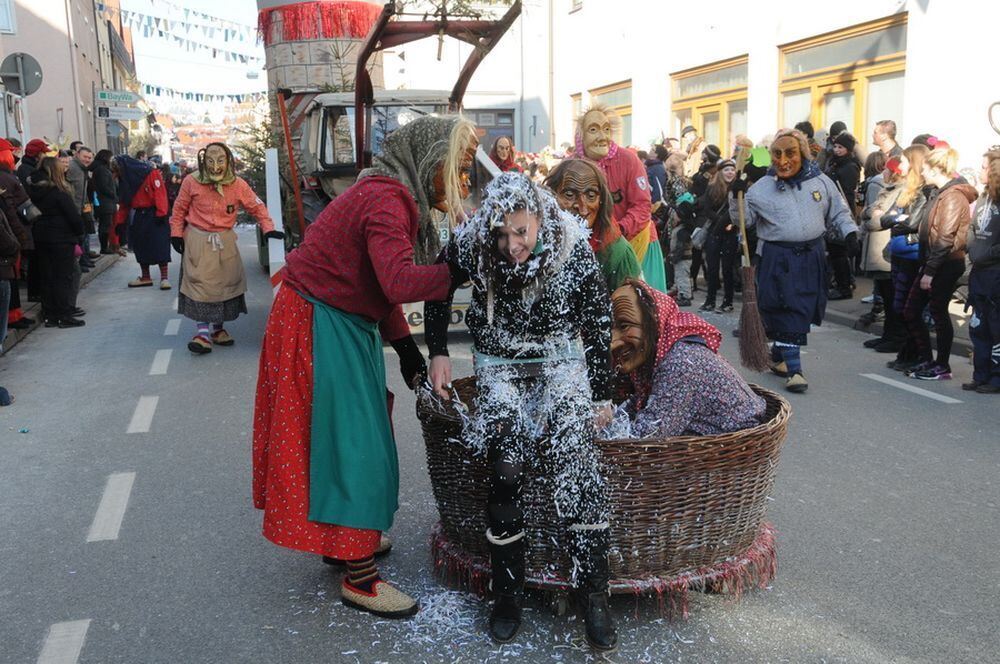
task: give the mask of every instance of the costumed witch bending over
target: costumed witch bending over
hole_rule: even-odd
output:
[[[821,325],[827,301],[825,242],[826,235],[842,239],[850,256],[856,256],[860,250],[856,225],[841,193],[834,182],[820,171],[811,156],[806,137],[799,130],[783,129],[777,133],[771,147],[771,166],[766,175],[747,189],[747,180],[738,177],[730,187],[730,219],[739,219],[739,199],[735,194],[745,190],[746,225],[757,229],[758,245],[758,305],[767,336],[773,343],[771,351],[772,372],[786,378],[786,390],[795,393],[805,392],[809,385],[803,375],[799,348],[806,344],[810,325]]]
[[[175,202],[170,222],[170,244],[183,256],[178,302],[178,312],[195,321],[197,326],[196,334],[187,346],[194,355],[212,352],[213,345],[231,346],[236,342],[224,328],[224,324],[247,312],[245,297],[246,287],[245,273],[234,229],[238,208],[242,208],[258,221],[265,238],[283,239],[284,234],[276,230],[264,204],[245,180],[235,175],[233,155],[224,143],[211,143],[198,153],[198,171],[184,178]]]
[[[459,228],[443,254],[452,275],[451,293],[468,279],[474,288],[466,320],[473,339],[478,396],[475,418],[466,426],[465,438],[487,457],[491,475],[487,514],[494,603],[489,622],[490,635],[500,643],[512,641],[520,626],[525,577],[525,524],[520,499],[526,462],[543,457],[550,472],[556,511],[568,523],[570,552],[575,563],[573,581],[585,612],[586,638],[596,650],[611,650],[618,641],[608,608],[608,502],[598,449],[594,442],[595,426],[604,427],[611,417],[610,304],[604,277],[587,241],[587,231],[578,218],[560,208],[554,197],[520,174],[504,173],[488,184],[481,207]],[[435,392],[447,400],[452,375],[446,339],[451,297],[445,301],[425,303],[425,330],[431,359],[430,379]]]
[[[612,140],[613,133],[621,124],[620,118],[608,108],[600,104],[594,104],[577,119],[575,156],[595,162],[604,173],[613,199],[613,215],[622,232],[631,245],[642,269],[644,280],[655,288],[666,291],[666,274],[663,254],[659,244],[657,230],[652,220],[651,194],[644,164],[632,150],[621,147]]]
[[[468,194],[463,175],[471,167],[478,141],[473,123],[458,117],[425,116],[400,128],[387,137],[373,167],[362,171],[357,182],[334,199],[310,226],[303,243],[287,257],[283,280],[269,316],[261,354],[255,406],[253,449],[253,498],[255,507],[264,510],[263,535],[277,545],[324,556],[324,563],[346,563],[347,572],[340,589],[343,604],[390,619],[412,615],[418,611],[417,601],[382,580],[373,558],[390,547],[381,534],[391,527],[398,504],[399,468],[390,418],[382,340],[388,341],[399,355],[401,373],[408,386],[427,369],[401,310],[402,303],[446,298],[451,280],[447,265],[415,265],[415,246],[422,238],[430,249],[440,239],[430,209],[461,214],[463,200]]]

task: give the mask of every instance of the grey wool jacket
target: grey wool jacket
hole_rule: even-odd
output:
[[[842,196],[833,181],[821,172],[816,176],[794,184],[785,183],[772,176],[763,177],[751,186],[745,196],[745,207],[746,223],[748,227],[756,226],[758,240],[773,242],[808,242],[825,235],[828,229],[837,237],[843,238],[858,229]],[[738,200],[730,193],[730,214],[732,219],[738,219]]]

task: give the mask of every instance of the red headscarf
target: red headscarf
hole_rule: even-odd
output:
[[[718,329],[693,313],[681,311],[673,298],[639,280],[631,279],[626,282],[639,291],[640,300],[645,307],[651,303],[657,329],[657,343],[653,368],[661,362],[669,351],[680,339],[691,336],[702,337],[709,349],[716,353],[721,345],[722,335]],[[643,407],[652,387],[652,370],[644,371],[640,369],[631,375],[636,394],[638,407]]]

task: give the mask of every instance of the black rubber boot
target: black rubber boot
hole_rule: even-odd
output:
[[[609,580],[610,574],[608,556],[609,533],[606,529],[594,531],[580,531],[572,533],[573,548],[580,565],[576,594],[577,604],[583,614],[587,641],[593,649],[603,652],[613,651],[617,646],[617,635],[609,604]]]
[[[516,636],[521,626],[524,589],[524,557],[525,553],[523,536],[518,541],[507,544],[490,543],[492,575],[491,585],[494,601],[489,621],[489,632],[494,641],[501,644],[511,642]]]

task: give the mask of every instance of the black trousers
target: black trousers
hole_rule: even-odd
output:
[[[831,242],[827,244],[827,248],[833,276],[833,287],[837,290],[843,293],[851,293],[852,279],[852,272],[851,263],[847,253],[846,245]]]
[[[56,244],[36,243],[34,262],[38,275],[43,315],[46,320],[57,320],[71,317],[74,311],[74,275],[76,264],[73,244],[63,243]]]
[[[100,249],[101,253],[108,253],[108,238],[113,219],[113,212],[109,212],[107,213],[98,213],[97,218],[97,228],[100,244]]]
[[[732,304],[734,296],[736,273],[735,268],[738,249],[738,236],[734,233],[724,233],[708,237],[704,251],[707,264],[707,292],[706,301],[715,302],[720,285],[720,268],[722,275],[721,279],[724,291],[723,302],[727,304]]]

